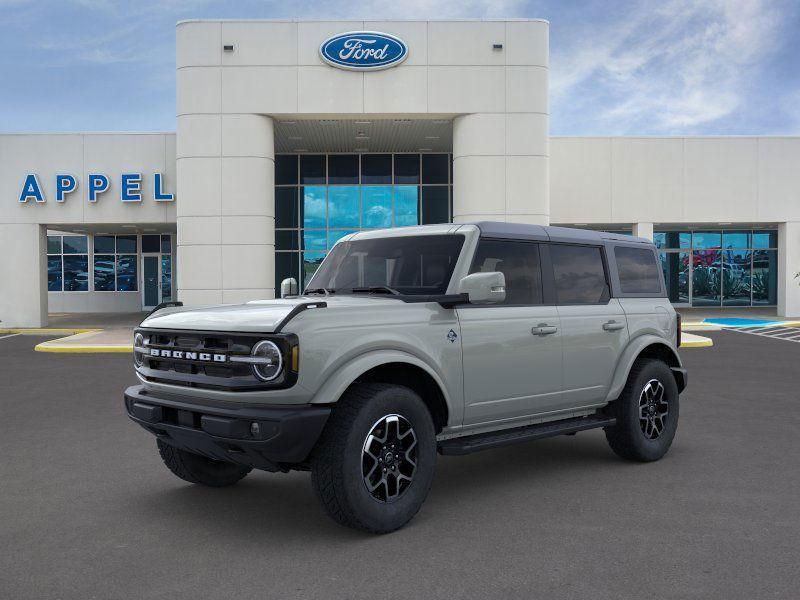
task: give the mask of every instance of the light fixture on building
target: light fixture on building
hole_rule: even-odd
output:
[[[428,140],[439,140],[440,138],[440,136],[425,136],[425,139]]]
[[[371,125],[372,123],[372,121],[365,121],[361,120],[363,121],[355,121],[355,124],[360,125]]]
[[[411,119],[394,119],[393,122],[398,125],[404,125],[411,124]]]
[[[223,46],[223,50],[226,52],[233,52],[235,48],[233,44],[227,44]]]
[[[419,148],[419,152],[431,152],[432,150],[432,148]]]
[[[296,121],[290,120],[283,120],[285,121],[280,121],[280,124],[285,125],[296,125],[297,123]]]
[[[355,147],[354,152],[359,153],[365,153],[369,151],[368,148],[356,148]]]
[[[501,43],[494,43],[492,47],[494,51],[495,50],[502,50],[503,48],[503,44]]]
[[[319,120],[319,124],[330,125],[336,124],[340,121],[336,119],[323,119]]]

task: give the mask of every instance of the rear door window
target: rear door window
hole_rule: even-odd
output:
[[[599,247],[564,244],[554,244],[549,247],[555,282],[557,303],[562,305],[577,304],[596,304],[609,301],[610,293],[605,272],[601,250]]]
[[[621,290],[623,293],[650,294],[661,294],[661,282],[658,265],[653,251],[647,248],[638,248],[618,246],[614,250]]]
[[[504,273],[506,289],[506,298],[503,304],[510,305],[533,305],[542,303],[542,283],[538,244],[527,242],[518,242],[486,239],[482,239],[479,243],[470,273],[493,272],[498,271]]]

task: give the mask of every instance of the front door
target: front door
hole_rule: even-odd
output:
[[[160,259],[159,255],[146,255],[142,257],[143,265],[142,271],[143,275],[143,309],[151,309],[158,305],[161,301],[160,268]]]
[[[457,308],[462,338],[465,407],[464,426],[474,426],[484,423],[513,422],[535,414],[544,413],[561,404],[562,370],[562,346],[560,322],[556,306],[543,306],[541,267],[538,243],[487,239],[480,241],[471,272],[502,272],[506,280],[506,299],[503,304],[486,306],[470,305]]]

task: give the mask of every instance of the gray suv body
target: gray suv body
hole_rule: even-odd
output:
[[[152,313],[135,332],[133,359],[141,384],[125,391],[128,416],[155,435],[166,466],[185,481],[214,486],[232,485],[254,468],[270,471],[311,470],[313,486],[328,513],[340,523],[378,533],[400,528],[419,510],[431,485],[437,453],[456,454],[602,427],[613,450],[625,459],[653,461],[666,454],[677,428],[678,396],[688,381],[679,356],[680,320],[667,298],[656,249],[649,241],[635,237],[556,227],[483,222],[366,231],[346,236],[335,245],[302,294],[244,304],[197,308],[167,307]]]

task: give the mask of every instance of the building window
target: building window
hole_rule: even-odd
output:
[[[70,291],[84,292],[89,290],[88,255],[88,237],[84,235],[47,235],[48,291]]]
[[[672,302],[700,306],[764,306],[777,304],[777,230],[704,230],[691,232],[685,231],[662,231],[654,233],[654,242],[659,249],[662,267],[669,297]]]
[[[138,254],[137,235],[106,235],[94,237],[94,249],[93,264],[94,286],[95,291],[127,292],[138,291],[137,258]]]
[[[381,153],[377,154],[359,154],[277,155],[275,167],[275,243],[276,253],[275,286],[277,291],[283,278],[295,277],[303,288],[328,252],[339,239],[351,233],[369,229],[452,222],[452,158],[450,154]]]

